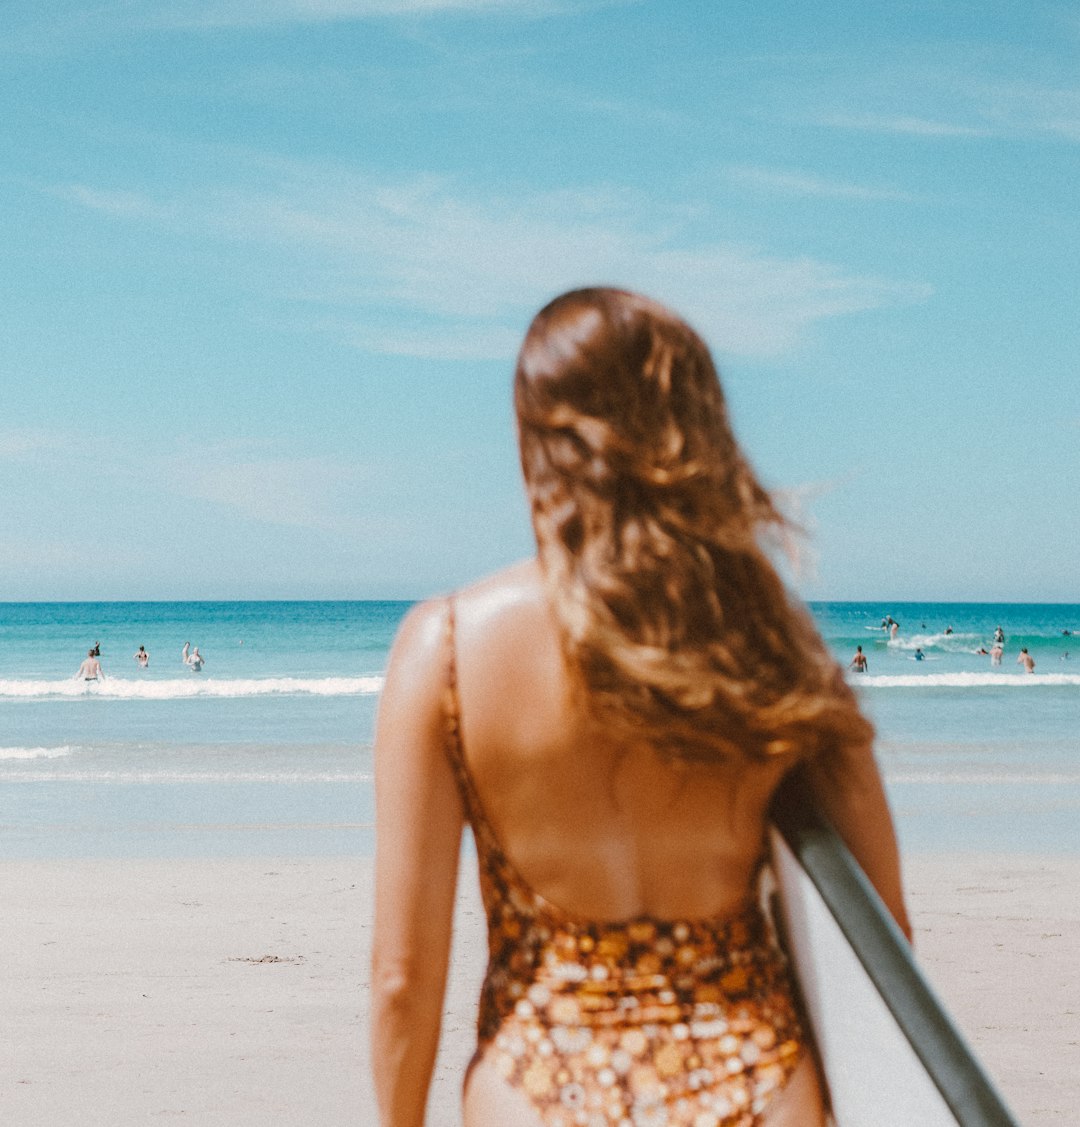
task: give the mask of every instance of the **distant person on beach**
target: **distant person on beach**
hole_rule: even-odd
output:
[[[849,668],[857,672],[862,673],[868,671],[868,661],[866,656],[863,652],[861,645],[858,645],[855,654],[849,664]]]
[[[1016,662],[1023,665],[1027,673],[1034,673],[1035,667],[1035,662],[1029,653],[1027,648],[1022,648]]]
[[[996,641],[990,652],[991,662],[991,666],[1001,666],[1004,651],[1003,646]]]
[[[953,628],[949,624],[944,631],[944,635],[948,636],[954,633]]]
[[[788,525],[736,442],[711,356],[699,336],[676,315],[651,300],[619,290],[590,288],[557,297],[532,320],[517,361],[514,392],[520,455],[536,540],[536,556],[408,612],[388,661],[375,738],[376,838],[375,915],[370,993],[373,1067],[381,1127],[422,1124],[443,1013],[462,835],[471,826],[485,907],[490,960],[482,989],[477,1051],[464,1078],[462,1127],[655,1124],[823,1127],[825,1116],[809,1035],[801,1027],[791,975],[759,907],[770,805],[781,782],[797,772],[812,802],[832,820],[903,929],[908,930],[895,834],[872,749],[873,729],[806,609],[787,590],[762,541]]]
[[[917,647],[914,653],[914,660],[920,662],[924,660],[926,655],[924,653],[921,649]]]
[[[889,628],[890,640],[895,640],[900,629],[899,623],[893,620]]]
[[[995,644],[999,644],[1003,647],[1006,639],[1002,627],[999,625],[995,628],[993,640]]]
[[[185,656],[185,664],[190,668],[192,672],[200,672],[204,663],[204,659],[200,653],[198,646],[195,646],[188,655]]]
[[[83,660],[77,672],[72,679],[81,680],[88,682],[106,679],[93,647],[88,652],[87,658]]]
[[[138,651],[134,654],[134,658],[141,668],[147,668],[149,659],[149,655],[142,644],[140,645]]]

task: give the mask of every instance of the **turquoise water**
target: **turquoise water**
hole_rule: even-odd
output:
[[[210,602],[194,603],[0,604],[0,858],[50,856],[366,855],[371,849],[373,807],[371,745],[379,689],[394,631],[410,604],[402,602]],[[1080,851],[1080,646],[1069,631],[1080,630],[1080,606],[830,603],[812,608],[828,642],[845,665],[860,644],[869,658],[869,672],[851,678],[879,733],[879,756],[905,850]],[[92,642],[100,641],[104,682],[88,684],[71,678]],[[199,646],[207,665],[195,675],[179,660],[185,640]],[[1004,661],[995,669],[986,654],[998,624],[1006,635]],[[1020,648],[1026,646],[1037,664],[1033,675],[1015,664]],[[886,614],[901,624],[893,642],[879,627]],[[132,657],[140,644],[151,654],[149,668],[141,671]]]

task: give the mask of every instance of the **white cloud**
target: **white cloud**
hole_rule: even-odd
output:
[[[51,454],[70,448],[71,442],[68,436],[46,430],[30,428],[4,431],[0,431],[0,461],[23,462],[41,454]]]
[[[872,132],[904,134],[927,137],[975,138],[991,136],[994,131],[983,126],[974,126],[899,114],[830,114],[821,118],[821,123],[839,128]]]
[[[825,318],[927,298],[928,288],[854,273],[839,265],[806,257],[788,258],[750,246],[700,239],[689,227],[707,220],[700,208],[670,207],[618,190],[543,192],[521,190],[510,197],[467,195],[450,182],[427,175],[395,183],[318,168],[278,169],[273,190],[202,191],[189,197],[158,201],[68,187],[68,198],[87,207],[106,208],[133,219],[162,220],[194,232],[273,246],[289,260],[275,275],[296,280],[292,299],[318,331],[340,322],[347,337],[366,349],[424,357],[486,358],[513,355],[523,322],[544,301],[569,287],[612,283],[646,291],[687,314],[724,352],[770,356],[792,348],[805,328]]]
[[[959,83],[970,98],[999,130],[1011,133],[1024,132],[1045,133],[1080,142],[1080,86],[1026,81],[997,81],[965,76]]]
[[[641,0],[111,0],[87,6],[79,0],[53,5],[25,5],[26,12],[5,13],[4,35],[0,36],[0,53],[36,55],[87,48],[87,44],[97,40],[160,33],[201,33],[221,30],[252,29],[349,22],[377,19],[417,20],[442,16],[502,16],[531,19],[564,14],[577,14],[584,10],[637,4]]]
[[[283,457],[255,457],[250,450],[203,449],[178,457],[163,465],[163,479],[171,490],[180,495],[226,507],[247,519],[263,523],[309,529],[334,529],[340,532],[349,525],[349,512],[364,486],[366,475],[360,467],[324,457],[289,458]]]
[[[424,359],[474,360],[479,361],[505,359],[515,354],[521,342],[521,332],[502,326],[468,322],[449,327],[418,328],[413,330],[372,325],[356,325],[344,330],[343,335],[362,350],[387,355],[396,355]]]
[[[135,13],[136,25],[146,29],[193,29],[238,28],[290,24],[339,22],[378,18],[422,17],[443,14],[480,15],[504,13],[513,15],[542,16],[566,10],[567,5],[556,0],[176,0],[169,4]]]
[[[894,189],[868,186],[829,179],[810,174],[743,165],[729,167],[728,172],[733,179],[755,188],[796,196],[874,201],[911,202],[916,198],[909,193]]]
[[[111,190],[96,188],[85,185],[71,184],[46,189],[53,195],[96,211],[127,218],[170,219],[174,213],[171,207],[156,202],[144,193],[124,190]]]

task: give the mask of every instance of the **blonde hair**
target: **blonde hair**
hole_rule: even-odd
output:
[[[549,303],[533,320],[521,349],[514,379],[522,463],[540,557],[569,667],[589,712],[616,737],[648,741],[669,754],[694,759],[812,755],[825,748],[871,739],[872,729],[804,607],[792,600],[760,543],[764,529],[784,530],[787,522],[756,477],[734,438],[716,371],[705,344],[684,321],[648,298],[620,290],[597,288],[570,292]]]

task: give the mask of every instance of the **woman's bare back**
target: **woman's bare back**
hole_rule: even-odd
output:
[[[648,747],[617,747],[575,707],[554,624],[535,564],[512,567],[457,597],[456,645],[464,751],[486,812],[504,849],[528,883],[550,901],[570,913],[595,920],[621,920],[645,913],[662,919],[716,916],[745,902],[761,854],[766,808],[784,767],[735,764],[720,766],[671,762]]]
[[[463,750],[484,811],[513,866],[529,886],[561,910],[584,920],[620,921],[642,916],[664,919],[712,918],[744,907],[760,861],[766,808],[782,769],[735,764],[724,767],[673,764],[647,747],[616,748],[575,709],[553,624],[536,568],[523,564],[457,596],[455,642]],[[543,1127],[536,1108],[482,1056],[471,1070],[464,1090],[465,1127],[500,1127],[507,1122]],[[767,1127],[814,1127],[824,1122],[820,1090],[811,1057],[805,1056],[761,1121]]]

